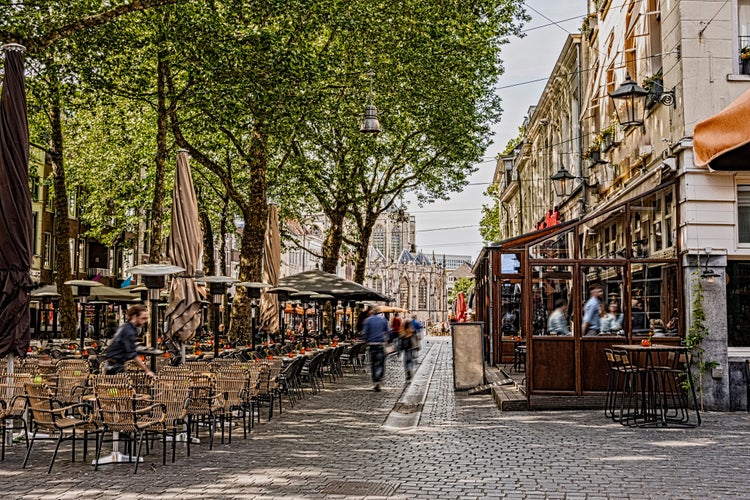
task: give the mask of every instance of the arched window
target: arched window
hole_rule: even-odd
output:
[[[390,248],[391,252],[391,258],[395,261],[399,256],[401,252],[401,228],[399,224],[392,229],[391,234],[391,243]]]
[[[427,309],[427,284],[426,279],[422,278],[419,283],[418,292],[418,309],[423,309],[421,310]]]
[[[410,306],[410,288],[408,280],[406,278],[402,278],[399,284],[399,290],[400,306],[409,310]]]
[[[373,234],[373,247],[380,251],[383,256],[386,256],[386,252],[385,231],[383,225],[379,225],[374,228]]]

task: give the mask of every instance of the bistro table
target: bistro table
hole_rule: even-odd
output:
[[[628,409],[631,417],[622,420],[624,424],[642,427],[663,426],[698,427],[702,421],[691,371],[692,356],[689,348],[685,346],[662,344],[652,344],[648,346],[637,344],[619,344],[611,346],[613,350],[619,350],[628,352],[629,362],[638,369],[637,383],[631,389],[635,391],[636,407]],[[690,397],[695,413],[695,420],[691,420]]]

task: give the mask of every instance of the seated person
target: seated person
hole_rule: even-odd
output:
[[[666,329],[664,324],[661,319],[652,319],[650,322],[650,330],[654,337],[666,337]]]
[[[601,319],[601,332],[611,334],[623,334],[623,314],[620,312],[618,303],[613,301],[609,303],[607,312],[606,312]]]
[[[547,324],[548,334],[553,335],[568,336],[572,335],[569,328],[569,323],[566,314],[568,304],[566,300],[562,299],[557,299],[555,302],[555,309],[549,316]]]

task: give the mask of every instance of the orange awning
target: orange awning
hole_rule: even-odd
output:
[[[747,90],[719,113],[696,124],[693,136],[693,146],[695,157],[695,165],[700,166],[708,165],[710,169],[723,171],[740,170],[750,170],[750,119],[750,90]]]

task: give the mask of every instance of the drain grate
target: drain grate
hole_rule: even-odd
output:
[[[395,403],[397,404],[393,407],[393,411],[404,414],[408,414],[418,412],[422,410],[423,405],[421,404]]]
[[[399,484],[381,482],[361,481],[331,481],[321,492],[321,494],[328,495],[344,495],[367,496],[389,496],[393,494],[397,488]]]

